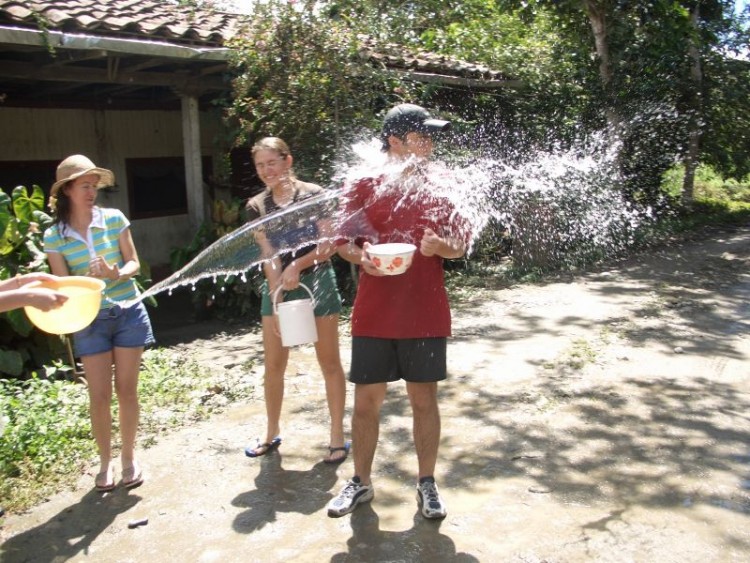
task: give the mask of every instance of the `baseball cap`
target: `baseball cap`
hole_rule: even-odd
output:
[[[389,110],[384,119],[382,129],[381,137],[385,142],[391,135],[402,137],[410,132],[418,132],[431,134],[448,130],[451,125],[449,121],[437,119],[433,118],[427,110],[418,105],[405,103],[396,106]]]

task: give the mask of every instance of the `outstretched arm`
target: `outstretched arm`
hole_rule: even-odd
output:
[[[48,288],[30,286],[33,282],[46,281],[56,281],[57,277],[44,273],[30,273],[0,282],[0,312],[8,311],[25,306],[32,306],[45,311],[58,307],[68,299],[66,295]]]

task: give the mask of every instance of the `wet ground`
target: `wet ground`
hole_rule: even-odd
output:
[[[383,418],[374,474],[375,501],[338,520],[326,517],[325,504],[352,473],[351,459],[336,468],[320,463],[328,443],[323,388],[310,347],[294,349],[288,376],[281,449],[255,461],[244,457],[241,449],[263,434],[265,416],[261,397],[168,436],[141,453],[148,479],[141,488],[104,495],[90,491],[93,475],[82,475],[78,488],[60,494],[26,514],[9,514],[2,527],[2,561],[332,561],[516,561],[520,562],[627,561],[750,561],[750,227],[731,233],[715,233],[708,239],[653,252],[606,269],[548,282],[457,296],[454,312],[455,336],[449,346],[450,378],[441,388],[443,431],[437,477],[450,511],[444,522],[425,521],[418,513],[415,497],[415,469],[409,408],[402,385],[392,385]],[[234,369],[261,352],[258,334],[249,330],[217,332],[217,324],[163,327],[161,338],[183,353],[193,353],[215,369]],[[341,345],[348,364],[347,337]],[[260,385],[260,367],[253,372]]]

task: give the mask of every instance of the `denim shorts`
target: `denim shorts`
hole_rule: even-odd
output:
[[[94,321],[87,327],[73,334],[74,350],[77,357],[92,355],[110,351],[115,347],[132,348],[143,347],[155,342],[149,317],[143,302],[127,308],[116,305],[110,308],[100,310]]]
[[[300,282],[306,285],[313,293],[315,303],[314,316],[319,317],[340,314],[342,307],[342,301],[337,286],[334,269],[329,261],[316,267],[303,271],[300,276]],[[261,316],[270,316],[274,314],[267,280],[262,283],[261,292],[262,296],[261,311]],[[309,298],[309,294],[302,286],[288,292],[282,292],[284,301]]]

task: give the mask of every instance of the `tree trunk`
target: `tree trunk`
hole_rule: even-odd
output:
[[[694,199],[694,186],[695,172],[699,162],[701,134],[702,102],[702,65],[699,46],[699,36],[700,0],[692,7],[690,19],[692,31],[688,49],[688,53],[691,61],[691,89],[689,102],[690,120],[690,126],[687,152],[683,160],[685,170],[681,196],[683,205],[687,207],[692,206]]]
[[[607,122],[610,127],[610,131],[614,134],[618,131],[620,120],[616,109],[612,86],[613,73],[608,40],[608,28],[606,18],[606,8],[600,0],[584,0],[584,7],[593,32],[596,52],[599,62],[599,71],[605,99],[605,109]]]

